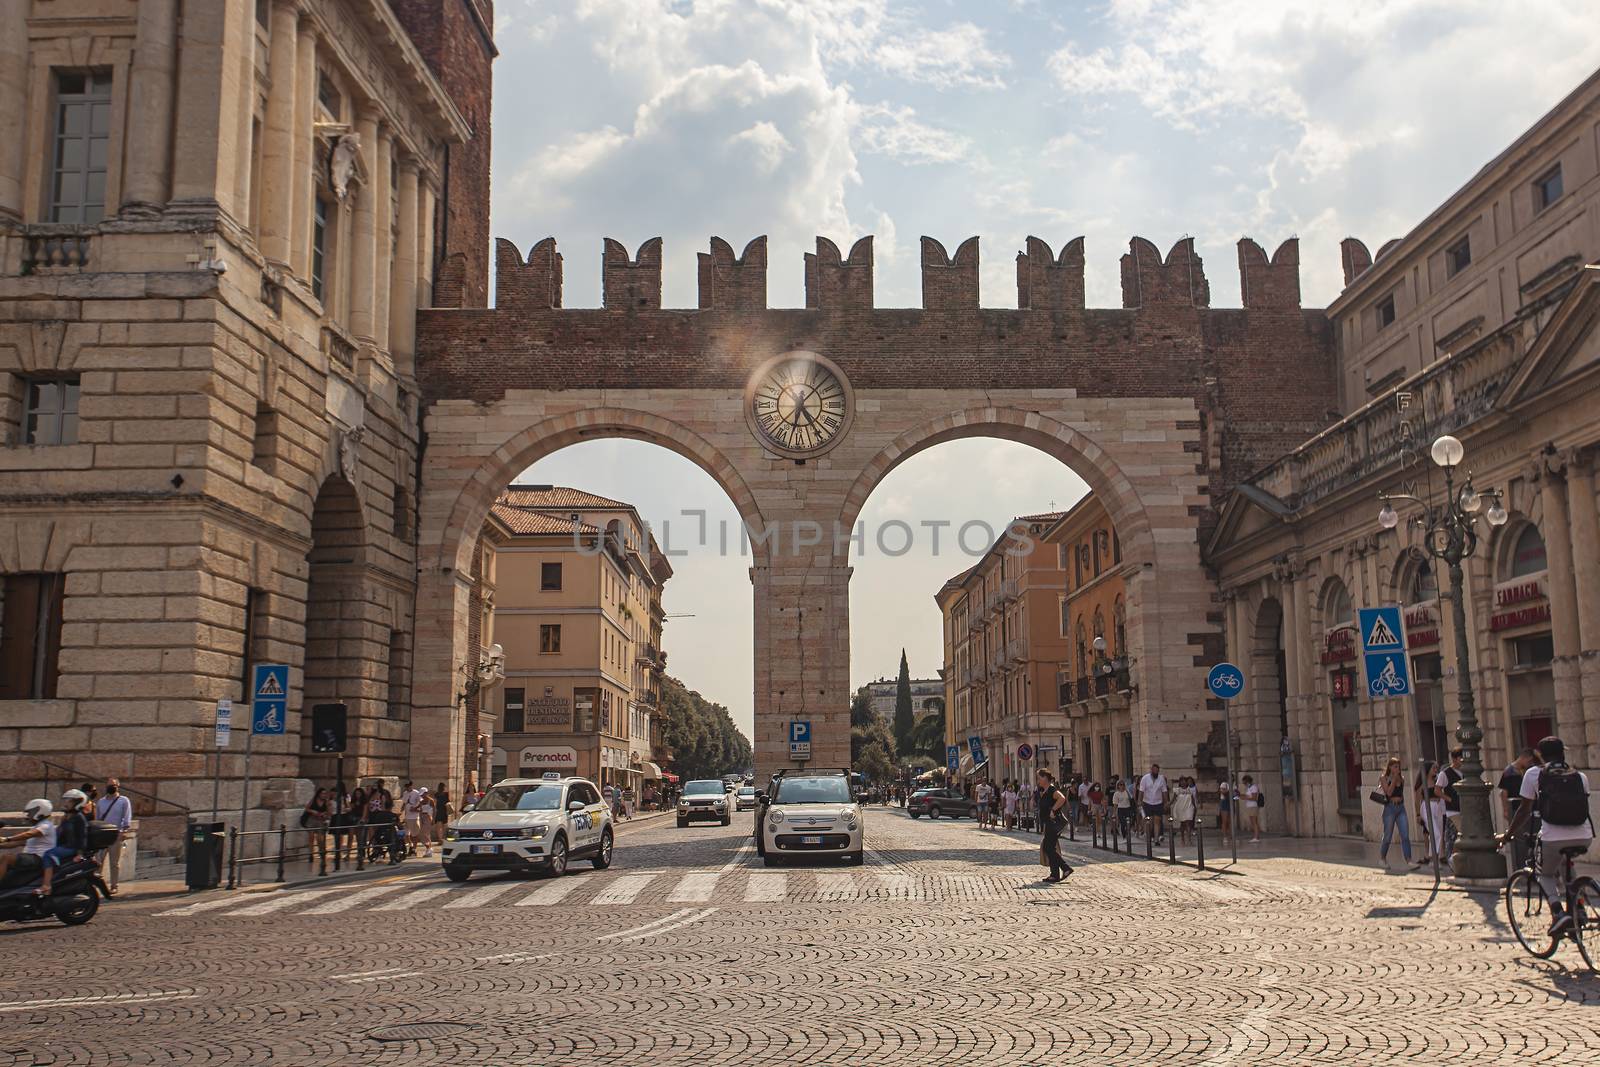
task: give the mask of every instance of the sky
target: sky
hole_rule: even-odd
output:
[[[1214,307],[1239,306],[1235,243],[1247,235],[1268,249],[1299,236],[1304,304],[1322,307],[1340,290],[1338,241],[1356,235],[1372,249],[1406,232],[1600,64],[1591,5],[1557,0],[1115,0],[1099,3],[997,0],[497,0],[492,231],[523,248],[554,235],[564,258],[566,307],[598,307],[602,238],[615,237],[631,250],[656,235],[664,239],[664,305],[695,307],[695,256],[715,234],[739,249],[758,234],[769,236],[769,305],[802,305],[802,257],[822,234],[844,248],[873,233],[879,307],[920,305],[919,236],[936,236],[949,250],[974,233],[982,239],[981,295],[984,306],[1015,307],[1015,254],[1031,234],[1055,248],[1084,235],[1089,306],[1119,306],[1118,258],[1136,234],[1164,249],[1191,235],[1205,260]],[[864,519],[979,518],[1000,526],[1013,515],[1070,505],[1084,486],[1055,461],[1019,445],[976,440],[931,449],[894,471],[869,500]],[[677,558],[666,601],[675,618],[665,639],[675,675],[751,723],[749,561],[717,553],[713,544]],[[914,676],[929,676],[941,664],[933,590],[972,561],[922,543],[901,558],[860,558],[852,583],[852,685],[893,674],[905,646]],[[705,473],[667,451],[631,442],[594,442],[549,457],[524,479],[569,484],[634,502],[653,525],[696,507],[734,522],[731,505]]]

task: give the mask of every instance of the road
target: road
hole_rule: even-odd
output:
[[[258,894],[108,903],[89,927],[14,927],[0,933],[0,1064],[697,1064],[1178,1064],[1600,1062],[1600,980],[1579,976],[1570,946],[1551,964],[1527,960],[1493,916],[1494,898],[1429,892],[1430,881],[1309,859],[1248,861],[1240,874],[1217,874],[1071,848],[1079,873],[1061,886],[1040,885],[1036,839],[980,831],[969,821],[911,821],[897,810],[870,809],[868,865],[765,869],[749,851],[746,814],[731,828],[653,823],[624,830],[612,870],[533,880],[481,875],[456,886],[431,869],[376,881]],[[385,1026],[430,1023],[431,1036],[393,1041]]]

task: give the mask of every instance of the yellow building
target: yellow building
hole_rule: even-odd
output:
[[[1061,516],[1059,512],[1018,517],[973,567],[949,580],[935,596],[942,613],[945,666],[942,672],[946,688],[946,743],[961,748],[960,778],[1022,779],[1038,767],[1057,770],[1057,759],[1068,752],[1067,721],[1057,695],[1057,674],[1068,652],[1056,617],[1064,580],[1056,551],[1042,536]],[[972,752],[974,737],[988,766],[982,767]],[[1024,743],[1034,751],[1034,758],[1024,761],[1019,754]]]
[[[631,505],[566,487],[512,485],[494,506],[486,526],[494,562],[483,571],[491,577],[483,643],[503,647],[505,679],[494,698],[499,704],[490,750],[492,779],[554,771],[639,790],[645,782],[661,777],[653,758],[654,716],[665,659],[659,648],[664,615],[660,593],[672,569]]]
[[[1050,525],[1043,537],[1064,581],[1056,600],[1057,629],[1069,652],[1062,660],[1059,678],[1059,704],[1071,723],[1073,770],[1103,783],[1111,774],[1134,775],[1134,735],[1129,709],[1133,681],[1126,639],[1125,572],[1120,542],[1103,505],[1090,495]]]

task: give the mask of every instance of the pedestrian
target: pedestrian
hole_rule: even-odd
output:
[[[1004,816],[1004,828],[1009,831],[1015,829],[1017,818],[1018,791],[1016,782],[1008,780],[1001,798]]]
[[[1425,858],[1437,862],[1443,860],[1442,841],[1445,803],[1442,786],[1438,784],[1443,778],[1439,762],[1428,760],[1415,782],[1414,791],[1418,801],[1419,821],[1423,828],[1424,839],[1426,843]]]
[[[1260,824],[1261,810],[1264,805],[1264,795],[1259,787],[1253,781],[1252,776],[1246,775],[1241,779],[1244,786],[1243,809],[1251,835],[1251,842],[1260,843]]]
[[[1149,772],[1142,776],[1138,784],[1138,791],[1146,822],[1145,835],[1147,840],[1153,836],[1156,844],[1161,844],[1163,836],[1163,821],[1169,787],[1166,779],[1161,773],[1159,764],[1152,763]]]
[[[976,811],[977,821],[980,829],[985,828],[988,823],[990,801],[992,790],[987,780],[981,780],[977,785],[975,792]]]
[[[453,813],[451,807],[450,797],[444,782],[440,782],[434,792],[435,818],[434,816],[435,843],[442,843],[444,839],[444,832]]]
[[[1041,848],[1042,858],[1050,869],[1050,875],[1043,880],[1054,884],[1063,881],[1073,873],[1073,869],[1061,855],[1059,840],[1061,832],[1065,826],[1065,817],[1062,810],[1067,802],[1066,796],[1055,784],[1054,777],[1049,771],[1039,770],[1036,776],[1038,791],[1037,809],[1043,833]]]
[[[1380,780],[1377,791],[1384,797],[1383,828],[1380,849],[1380,860],[1387,870],[1388,865],[1386,857],[1396,828],[1398,827],[1402,854],[1405,862],[1411,865],[1412,853],[1404,800],[1405,780],[1402,763],[1398,757],[1391,757]]]
[[[424,847],[424,856],[431,858],[433,854],[435,807],[434,798],[427,788],[420,789],[421,796],[418,808],[418,820],[417,835],[412,846],[414,854],[417,843]]]
[[[131,831],[131,804],[127,797],[121,794],[119,779],[107,778],[105,793],[97,803],[94,819],[114,825],[118,831],[117,837],[101,856],[102,870],[110,895],[114,897],[118,890],[121,857],[125,838]]]
[[[1225,778],[1218,781],[1218,824],[1223,843],[1229,843],[1232,839],[1232,791],[1230,781]]]
[[[300,820],[300,826],[308,831],[310,837],[315,843],[325,864],[327,852],[327,833],[332,815],[332,802],[328,788],[319,788],[304,807]],[[309,861],[312,841],[307,842],[307,856]]]
[[[1081,800],[1080,793],[1081,777],[1074,774],[1063,787],[1068,797],[1068,816],[1070,824],[1075,828],[1079,823]]]
[[[1588,850],[1594,836],[1588,778],[1566,763],[1563,740],[1550,735],[1539,742],[1537,748],[1540,765],[1532,766],[1525,772],[1519,794],[1527,803],[1519,807],[1516,818],[1509,829],[1496,839],[1502,844],[1521,833],[1536,811],[1540,817],[1537,880],[1551,908],[1552,920],[1548,933],[1552,938],[1572,930],[1575,917],[1567,913],[1565,899],[1558,881],[1570,855],[1574,859]]]
[[[1179,842],[1185,845],[1190,843],[1193,833],[1196,806],[1194,793],[1191,787],[1192,779],[1185,777],[1180,777],[1172,802],[1172,812],[1173,832],[1178,835]]]
[[[94,819],[99,797],[98,787],[91,783],[85,782],[80,787],[80,792],[84,793],[86,798],[80,810],[86,820]]]
[[[1521,785],[1526,772],[1539,763],[1538,754],[1533,748],[1523,748],[1513,762],[1506,767],[1496,784],[1500,793],[1504,826],[1513,825],[1518,809],[1524,802],[1520,795]],[[1530,858],[1530,841],[1538,835],[1537,819],[1535,814],[1529,825],[1529,833],[1518,835],[1510,840],[1512,848],[1512,869],[1516,870],[1528,866]]]
[[[404,787],[401,798],[401,811],[407,842],[407,853],[414,856],[420,829],[420,813],[423,790],[416,788],[409,780]]]
[[[1096,835],[1103,839],[1105,835],[1106,807],[1106,794],[1102,783],[1095,781],[1089,784],[1088,795]]]
[[[1117,827],[1124,840],[1131,842],[1131,834],[1133,818],[1133,801],[1128,789],[1126,781],[1119,777],[1115,781],[1112,803],[1116,810]]]
[[[1448,765],[1441,769],[1437,780],[1444,802],[1444,832],[1441,856],[1447,862],[1452,862],[1455,843],[1459,835],[1460,805],[1456,785],[1464,776],[1460,769],[1463,761],[1463,749],[1457,748],[1450,751]]]

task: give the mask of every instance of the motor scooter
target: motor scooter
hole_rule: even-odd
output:
[[[55,871],[49,897],[35,893],[43,873],[37,869],[19,871],[14,868],[0,885],[0,921],[25,922],[54,918],[68,925],[81,925],[90,921],[98,910],[101,897],[111,895],[99,873],[98,851],[89,851],[62,863]]]

